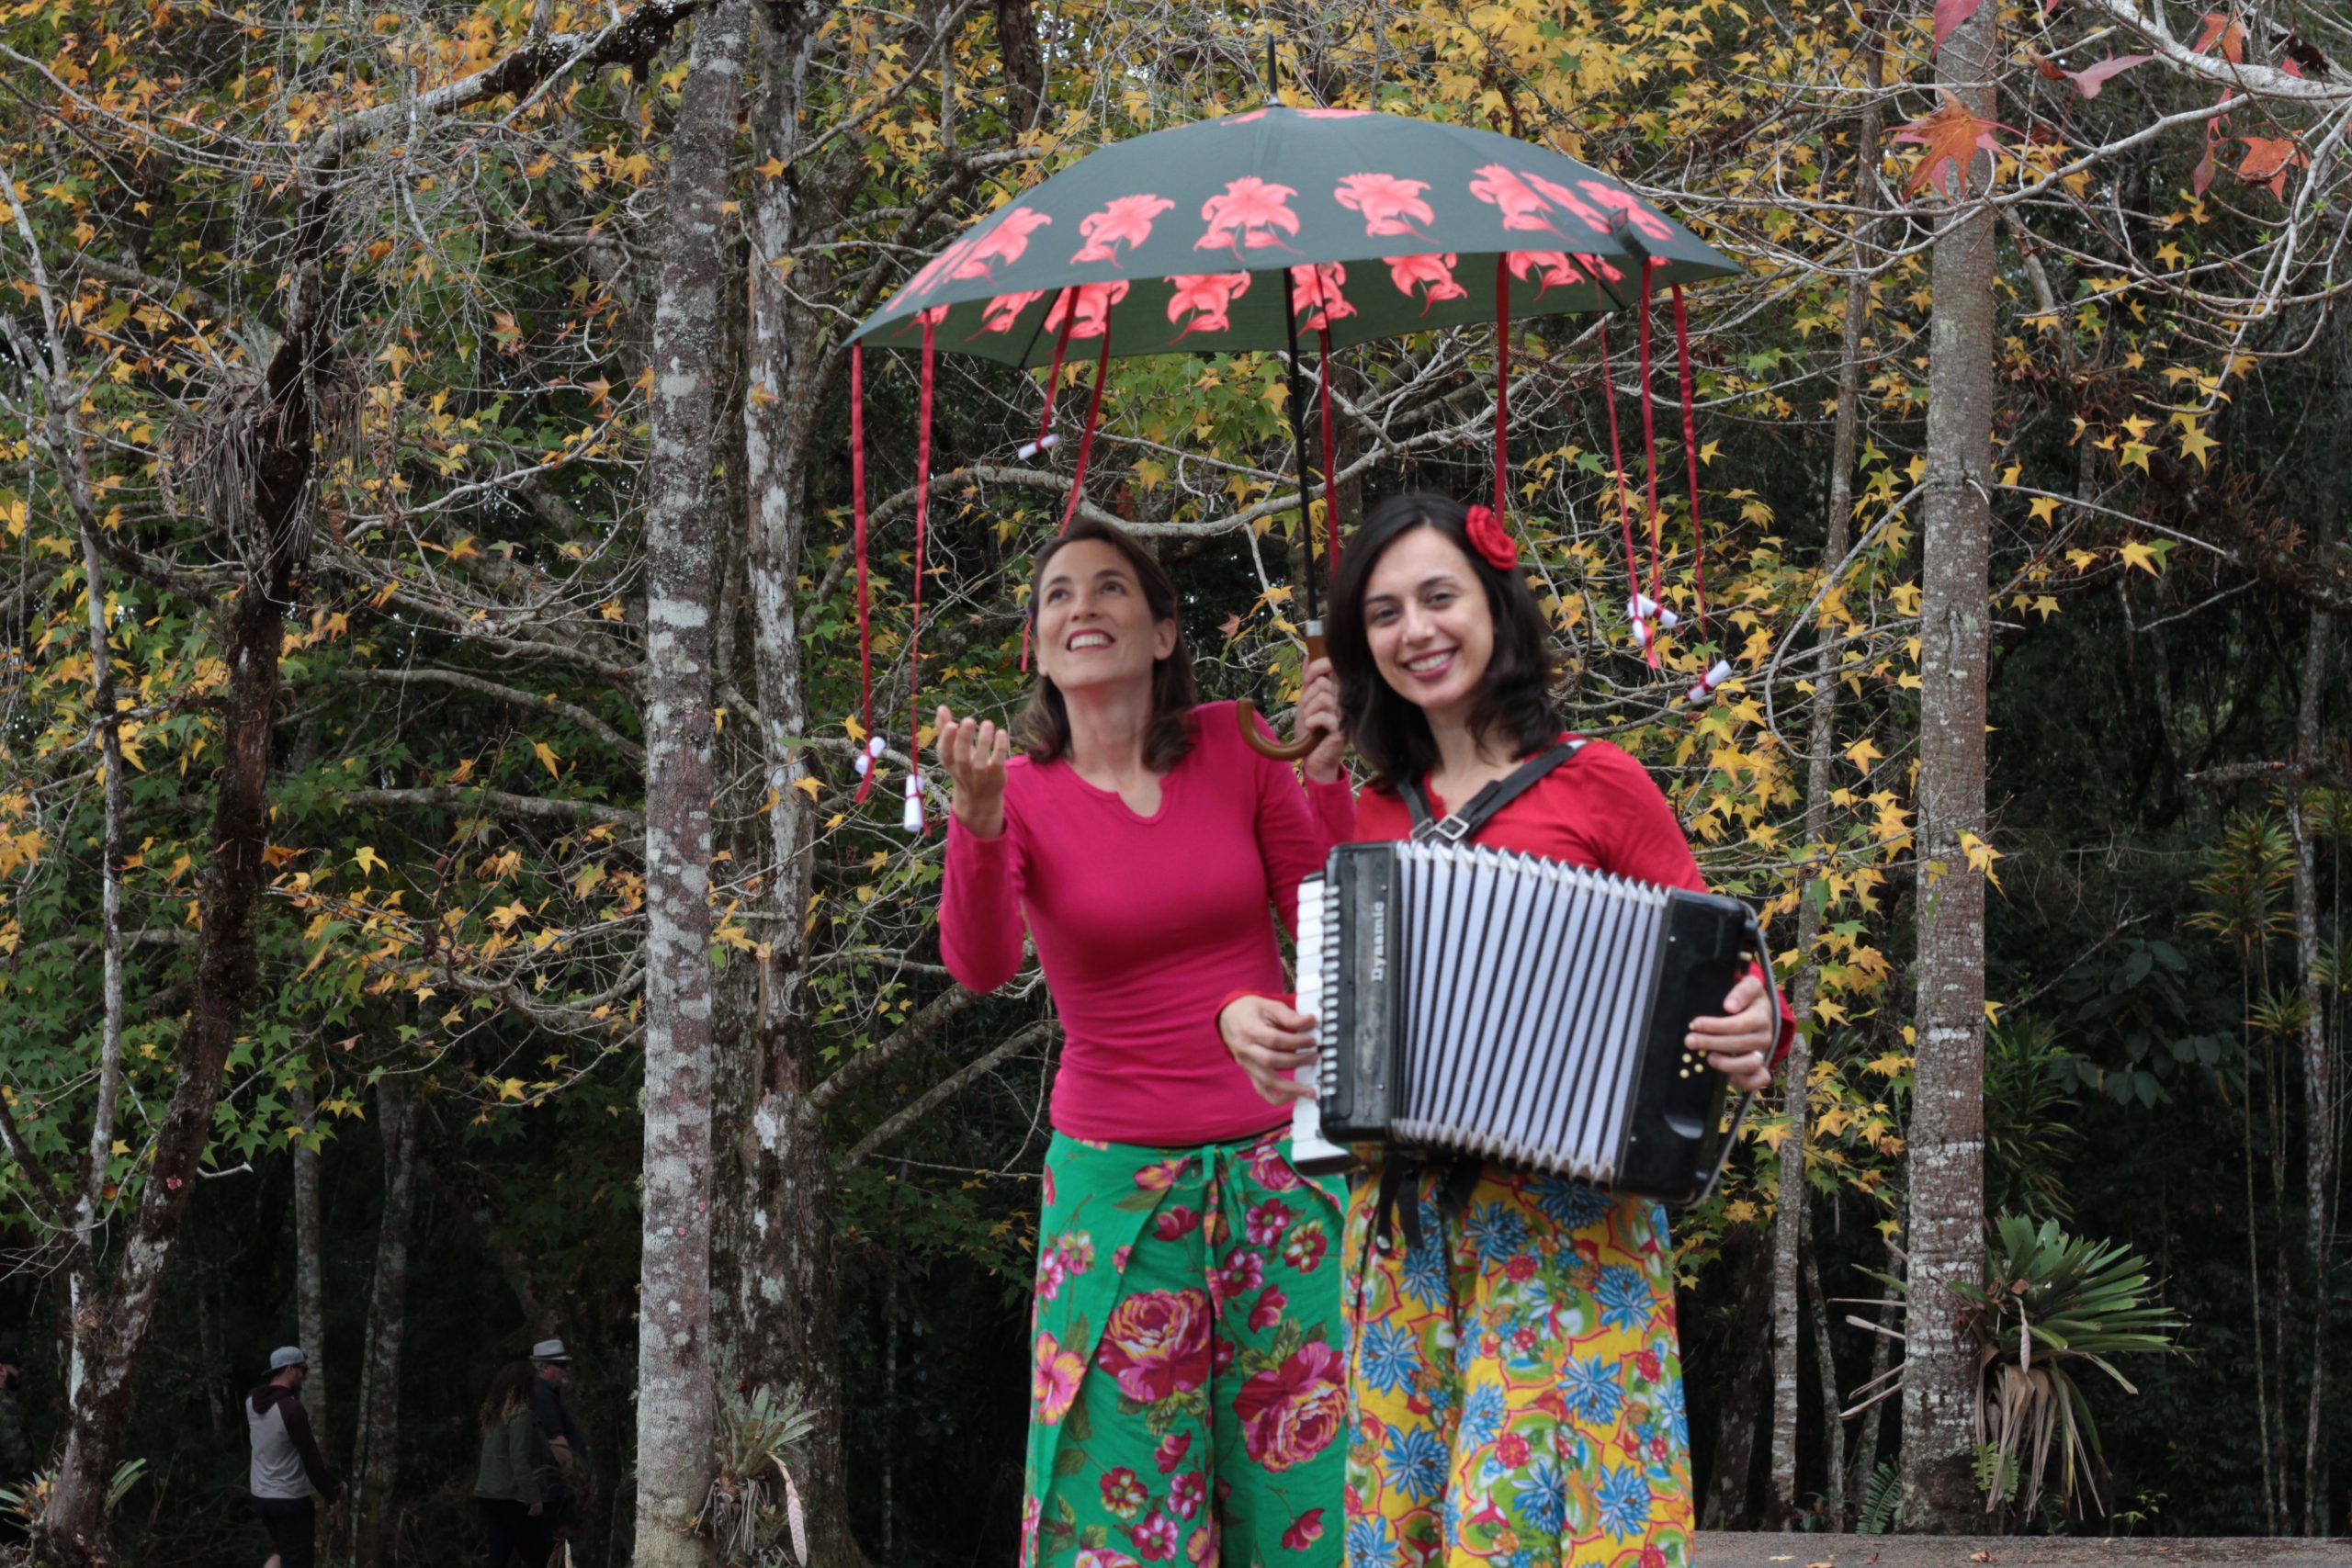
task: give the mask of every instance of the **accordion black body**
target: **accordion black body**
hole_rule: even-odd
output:
[[[1711,1191],[1730,1144],[1724,1115],[1727,1081],[1682,1045],[1691,1019],[1717,1011],[1738,977],[1766,953],[1756,917],[1736,899],[1651,886],[1521,853],[1441,843],[1389,842],[1341,846],[1300,890],[1299,1006],[1318,1018],[1317,1099],[1299,1103],[1293,1156],[1307,1168],[1329,1168],[1346,1159],[1340,1144],[1373,1143],[1493,1160],[1687,1206]]]

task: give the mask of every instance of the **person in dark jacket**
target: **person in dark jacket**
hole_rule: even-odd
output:
[[[570,1382],[571,1359],[560,1337],[537,1341],[529,1354],[536,1377],[534,1395],[536,1412],[556,1462],[544,1516],[550,1536],[560,1537],[570,1532],[578,1506],[585,1466],[586,1447],[582,1432],[564,1403],[563,1391]]]
[[[19,1494],[35,1474],[36,1462],[17,1390],[23,1378],[22,1354],[17,1342],[0,1340],[0,1487]],[[0,1543],[18,1543],[28,1540],[28,1520],[14,1508],[0,1511]]]
[[[481,1410],[481,1447],[474,1494],[481,1504],[485,1533],[484,1568],[509,1568],[510,1560],[519,1560],[525,1568],[544,1568],[552,1549],[552,1534],[546,1518],[549,1488],[556,1472],[556,1460],[541,1427],[534,1399],[535,1371],[529,1362],[518,1359],[503,1367],[494,1377]]]
[[[321,1453],[299,1394],[307,1375],[307,1358],[300,1347],[287,1346],[271,1352],[269,1379],[251,1391],[243,1402],[251,1444],[250,1486],[255,1506],[270,1534],[276,1551],[268,1562],[281,1568],[314,1568],[316,1520],[313,1490],[332,1506],[340,1497],[340,1484]]]

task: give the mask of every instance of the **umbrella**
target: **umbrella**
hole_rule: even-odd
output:
[[[1674,621],[1657,604],[1656,460],[1649,387],[1651,293],[1663,286],[1674,298],[1695,526],[1697,481],[1683,284],[1739,270],[1736,265],[1613,179],[1562,154],[1491,131],[1360,110],[1270,106],[1146,135],[1096,152],[979,220],[924,265],[853,334],[853,397],[858,396],[864,344],[920,348],[922,387],[915,516],[915,621],[919,631],[928,485],[929,414],[935,354],[944,348],[1023,367],[1050,365],[1045,417],[1023,458],[1052,446],[1053,392],[1073,341],[1091,346],[1098,363],[1064,520],[1074,514],[1095,430],[1108,360],[1114,355],[1288,350],[1302,512],[1308,491],[1298,334],[1312,332],[1325,360],[1335,346],[1493,319],[1498,337],[1494,510],[1505,515],[1510,320],[1638,307],[1652,571],[1646,593],[1634,563],[1630,502],[1618,491],[1636,633],[1655,666],[1657,629]],[[862,662],[870,671],[861,450],[854,455]],[[1339,539],[1328,493],[1331,468],[1329,377],[1319,364],[1328,556],[1336,566]],[[922,829],[920,778],[909,774],[905,825]],[[1320,643],[1312,570],[1304,595],[1310,650]],[[1243,705],[1244,735],[1260,743],[1254,714]],[[1302,755],[1312,736],[1268,752]],[[862,447],[862,415],[853,414],[853,446]]]

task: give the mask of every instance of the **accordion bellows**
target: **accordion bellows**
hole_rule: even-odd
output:
[[[1765,947],[1753,914],[1736,899],[1655,886],[1516,852],[1430,841],[1343,845],[1299,891],[1299,1007],[1318,1018],[1317,1098],[1298,1105],[1294,1159],[1312,1169],[1344,1161],[1340,1143],[1371,1143],[1486,1159],[1687,1205],[1710,1191],[1728,1145],[1724,1079],[1682,1046],[1691,1019],[1719,1010],[1727,992]]]

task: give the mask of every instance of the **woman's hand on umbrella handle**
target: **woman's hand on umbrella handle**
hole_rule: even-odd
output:
[[[1340,777],[1347,742],[1341,729],[1336,679],[1329,659],[1317,657],[1308,662],[1295,721],[1301,736],[1320,736],[1303,761],[1306,778],[1314,784],[1329,784]]]
[[[1004,829],[1003,805],[1011,737],[991,722],[967,717],[958,722],[944,704],[936,711],[935,751],[940,764],[949,773],[952,781],[951,813],[966,830],[981,839],[997,839]]]

